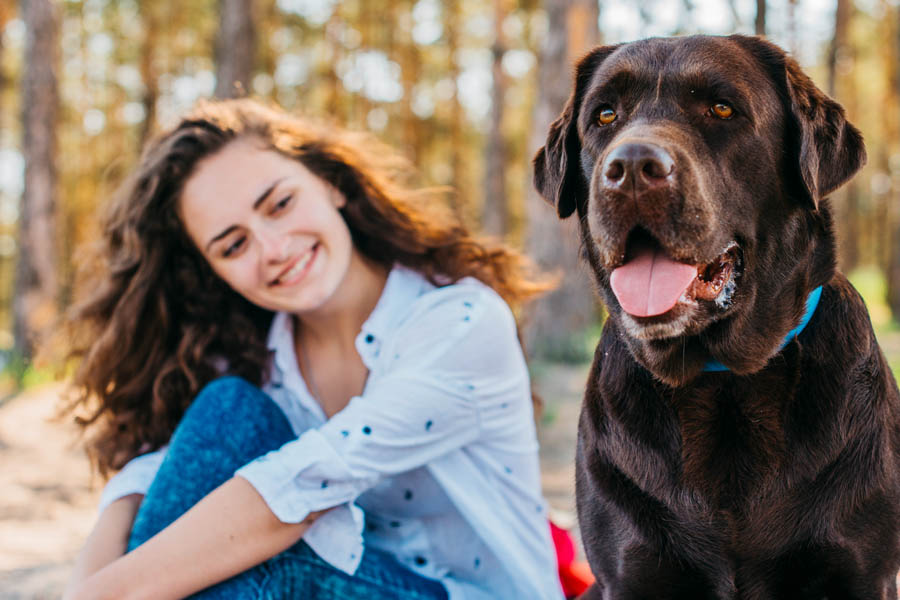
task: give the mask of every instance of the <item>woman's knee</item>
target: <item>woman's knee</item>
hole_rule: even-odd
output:
[[[184,438],[190,439],[192,443],[226,444],[239,448],[251,447],[249,451],[262,453],[278,447],[293,438],[294,434],[286,417],[276,403],[259,388],[237,376],[226,376],[212,381],[203,388],[190,405],[175,433],[173,444]]]

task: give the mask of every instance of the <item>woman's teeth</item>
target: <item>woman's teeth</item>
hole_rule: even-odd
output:
[[[277,279],[275,283],[279,284],[285,281],[288,281],[300,274],[312,259],[315,252],[311,250],[307,253],[289,270]]]

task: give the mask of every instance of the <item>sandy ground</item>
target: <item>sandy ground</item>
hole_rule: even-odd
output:
[[[89,466],[83,453],[77,446],[76,428],[72,424],[52,420],[61,386],[49,385],[24,392],[0,407],[0,562],[0,600],[36,600],[60,598],[74,557],[93,524],[100,487],[96,480],[93,486]],[[544,403],[539,430],[544,490],[555,521],[564,526],[574,528],[574,452],[577,420],[588,366],[540,365],[535,367],[536,388]],[[900,352],[899,334],[895,341]]]
[[[0,407],[0,558],[0,600],[34,600],[58,598],[64,588],[74,557],[93,525],[100,488],[100,481],[93,481],[84,453],[77,447],[77,429],[69,423],[52,420],[61,386],[49,385],[26,391]],[[543,366],[536,388],[544,396],[545,404],[540,429],[546,495],[551,506],[555,520],[568,526],[574,525],[574,468],[575,428],[587,367]]]
[[[95,509],[100,489],[92,489],[90,469],[83,453],[74,446],[76,429],[71,425],[52,421],[60,387],[56,384],[30,390],[10,400],[0,408],[0,541],[0,596],[3,600],[58,598],[61,594],[74,556],[86,537],[96,515]]]

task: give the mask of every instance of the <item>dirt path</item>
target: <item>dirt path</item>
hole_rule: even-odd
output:
[[[100,486],[91,487],[91,474],[84,454],[76,445],[76,428],[72,425],[51,420],[61,386],[51,385],[28,391],[0,407],[0,560],[0,600],[41,600],[59,597],[65,585],[73,559],[93,524]],[[573,467],[575,427],[586,370],[582,368],[552,366],[543,370],[537,387],[546,398],[545,416],[540,433],[544,457],[542,461],[546,494],[557,520],[568,525],[574,524]]]
[[[76,430],[73,425],[51,421],[60,388],[57,384],[41,387],[22,394],[0,407],[0,556],[0,596],[3,600],[58,598],[64,586],[73,557],[83,542],[93,522],[99,490],[90,489],[90,469],[83,453],[73,447]]]

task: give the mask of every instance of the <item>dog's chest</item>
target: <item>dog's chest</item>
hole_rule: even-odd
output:
[[[678,422],[681,439],[682,484],[687,488],[698,491],[714,506],[726,509],[742,503],[780,470],[785,452],[785,445],[781,396],[785,391],[773,389],[766,385],[747,386],[733,385],[724,386],[712,383],[696,386],[685,394],[676,393],[673,398],[673,406]]]

